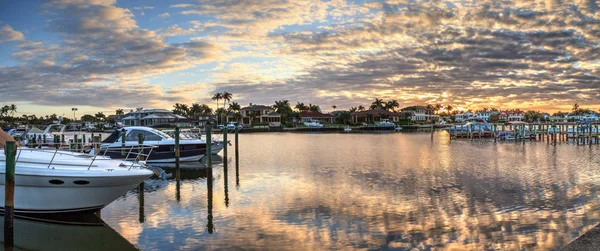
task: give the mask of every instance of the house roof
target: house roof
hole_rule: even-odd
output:
[[[380,109],[372,109],[370,110],[360,111],[352,113],[351,116],[361,117],[371,115],[376,115],[380,116],[382,115],[393,116],[397,116],[397,114],[386,110]]]
[[[276,112],[272,112],[268,114],[266,115],[268,116],[280,116],[281,114]]]
[[[334,116],[330,114],[324,114],[320,112],[316,111],[302,111],[301,113],[300,111],[300,116],[304,118],[330,118]]]
[[[269,106],[261,105],[252,105],[245,107],[240,110],[258,110],[275,109]]]
[[[410,107],[406,107],[401,109],[402,111],[406,110],[410,110],[425,109],[426,111],[427,107],[425,106],[408,106]]]

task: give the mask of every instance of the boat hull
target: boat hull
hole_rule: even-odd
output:
[[[67,212],[88,211],[102,208],[135,187],[146,179],[152,174],[145,173],[138,175],[99,177],[73,176],[48,176],[15,174],[14,210],[19,213],[56,213]],[[5,175],[3,172],[0,176],[0,201],[4,201],[5,191],[4,183]]]

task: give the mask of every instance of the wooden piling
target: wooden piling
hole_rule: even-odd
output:
[[[14,195],[15,179],[16,157],[17,150],[15,141],[7,141],[5,148],[6,163],[5,174],[5,190],[4,213],[4,222],[5,246],[11,249],[14,245],[13,235],[14,227]]]
[[[93,139],[93,147],[96,154],[99,155],[100,147],[100,136],[94,136]]]
[[[179,127],[175,127],[175,150],[175,155],[176,175],[176,181],[178,185],[180,182],[180,131]]]
[[[207,157],[206,162],[207,169],[208,168],[212,168],[212,125],[209,123],[207,123],[206,128],[206,152],[205,156]]]
[[[82,152],[83,150],[83,149],[86,144],[86,135],[84,134],[82,134],[82,138],[81,143],[82,141],[81,147]]]
[[[225,164],[227,161],[228,152],[227,154],[228,141],[227,143],[228,128],[225,126],[223,129],[223,153],[224,157],[223,160]],[[237,124],[234,125],[237,127]]]
[[[61,143],[64,144],[65,143],[65,139],[64,134],[62,134],[60,135],[61,139]]]
[[[144,152],[143,148],[144,140],[144,135],[140,133],[139,135],[138,133],[138,160],[140,161],[144,161],[144,156],[142,155]]]
[[[76,152],[80,151],[79,150],[78,139],[78,135],[76,134],[74,135],[73,146],[73,150]]]

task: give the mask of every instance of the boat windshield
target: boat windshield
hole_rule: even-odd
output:
[[[51,133],[57,132],[61,132],[63,127],[65,126],[63,125],[50,125],[48,129],[48,132]]]

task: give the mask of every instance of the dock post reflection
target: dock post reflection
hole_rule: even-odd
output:
[[[235,128],[235,156],[236,174],[236,186],[238,187],[240,186],[239,177],[239,142],[238,133],[239,131],[237,125]]]
[[[228,187],[228,164],[226,158],[224,162],[223,162],[224,180],[224,186],[225,202],[225,206],[228,207],[229,205]]]
[[[6,141],[5,154],[6,158],[5,179],[5,190],[4,213],[4,246],[5,250],[13,250],[14,242],[14,196],[15,178],[16,156],[16,141]]]
[[[208,233],[212,234],[214,231],[213,216],[212,212],[213,202],[213,181],[212,168],[207,168],[207,201],[208,199],[207,207],[207,211],[208,215],[207,220],[208,218],[207,229]]]
[[[139,211],[139,222],[144,224],[145,220],[144,199],[144,182],[143,182],[138,185],[138,193]]]

